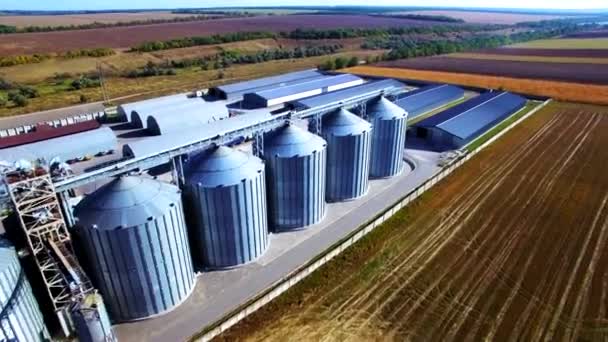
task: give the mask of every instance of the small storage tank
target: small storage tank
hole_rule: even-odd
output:
[[[32,290],[19,261],[14,247],[5,239],[0,239],[0,336],[0,341],[45,341],[49,339],[49,335],[44,324],[43,317],[40,311]]]
[[[368,107],[368,116],[373,125],[371,162],[370,171],[370,177],[375,178],[386,178],[394,176],[402,172],[404,161],[403,162],[407,124],[407,112],[382,96],[377,102]]]
[[[323,219],[325,214],[325,186],[326,142],[320,137],[293,125],[289,124],[267,135],[264,140],[264,157],[266,161],[266,166],[269,202],[269,216],[272,227],[280,230],[302,228],[317,223]]]
[[[199,264],[212,268],[223,268],[235,266],[249,262],[259,257],[267,250],[269,243],[267,223],[266,194],[264,164],[258,157],[223,146],[202,153],[192,159],[187,165],[185,196],[187,200],[188,216],[192,235],[196,240],[195,257]]]
[[[76,225],[92,271],[92,276],[101,292],[113,320],[118,322],[136,320],[167,312],[186,299],[193,289],[195,281],[183,212],[180,190],[176,187],[147,178],[137,177],[123,177],[115,179],[83,199],[75,208]]]
[[[332,113],[324,115],[322,123],[322,135],[327,142],[327,168],[326,201],[333,202],[355,199],[366,194],[369,187],[369,173],[372,127],[370,123],[343,108]]]

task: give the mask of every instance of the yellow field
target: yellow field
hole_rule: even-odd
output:
[[[392,68],[365,66],[360,66],[352,68],[344,69],[344,72],[373,76],[389,77],[447,83],[486,88],[493,89],[502,89],[515,92],[534,95],[551,97],[555,99],[563,101],[580,102],[605,105],[608,104],[608,86],[593,85],[572,83],[514,78],[443,72],[414,70],[410,69]]]
[[[521,48],[533,48],[556,49],[608,49],[608,38],[593,38],[595,39],[585,38],[578,39],[551,39],[539,40],[511,45],[508,47]]]
[[[493,54],[461,53],[454,53],[452,54],[445,55],[446,57],[461,58],[488,60],[513,61],[530,62],[560,63],[567,63],[596,64],[608,64],[608,58],[598,58],[576,57],[558,57],[536,56],[517,56]]]

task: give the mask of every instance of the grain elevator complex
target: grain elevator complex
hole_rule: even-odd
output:
[[[230,285],[207,282],[206,274],[228,274],[255,267],[256,272],[264,272],[265,265],[298,247],[283,241],[299,241],[328,228],[322,225],[338,216],[340,203],[364,201],[374,183],[405,176],[416,167],[404,153],[410,139],[424,140],[432,150],[461,148],[525,105],[525,99],[505,92],[487,92],[448,109],[442,108],[465,98],[465,90],[451,85],[426,85],[421,88],[393,79],[369,79],[349,74],[326,74],[316,70],[308,70],[217,87],[188,94],[172,95],[119,105],[115,117],[105,116],[81,127],[77,123],[52,125],[39,123],[18,129],[0,140],[0,159],[6,167],[4,180],[17,224],[11,228],[24,237],[13,242],[30,251],[28,257],[44,284],[36,301],[13,248],[4,239],[0,248],[3,310],[1,335],[7,340],[40,341],[48,335],[38,303],[52,307],[65,333],[78,332],[84,341],[117,340],[110,325],[154,319],[160,324],[182,305],[195,317],[192,301],[206,299],[205,289]],[[483,109],[493,114],[489,120],[475,120]],[[408,128],[408,119],[417,121]]]

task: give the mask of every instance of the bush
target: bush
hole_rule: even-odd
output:
[[[98,87],[100,86],[100,82],[98,79],[94,79],[84,76],[82,76],[78,79],[76,79],[71,82],[71,89],[74,90],[81,90],[79,89]]]
[[[329,59],[323,63],[319,67],[319,69],[324,70],[333,70],[336,68],[335,65],[334,60],[330,59]]]
[[[14,88],[14,84],[11,82],[2,78],[0,78],[0,90],[9,90]]]
[[[84,94],[81,94],[79,98],[80,103],[84,103],[88,102],[89,98]]]
[[[39,96],[39,94],[38,90],[32,87],[26,86],[19,86],[19,93],[27,98],[35,98]]]
[[[344,68],[347,64],[347,62],[345,58],[339,57],[337,58],[336,58],[334,62],[335,66],[335,69],[340,69]]]
[[[359,63],[359,58],[355,56],[354,56],[348,61],[347,66],[348,67],[353,67],[358,65]]]
[[[29,102],[28,101],[26,97],[20,94],[16,94],[18,95],[13,96],[12,100],[17,106],[22,107],[27,106]]]
[[[0,97],[0,108],[5,107],[7,103],[7,99],[3,97]]]

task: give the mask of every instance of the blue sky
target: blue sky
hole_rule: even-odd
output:
[[[376,0],[372,2],[368,0],[338,0],[328,1],[306,0],[247,0],[237,1],[205,0],[201,1],[187,0],[104,0],[87,1],[77,0],[0,0],[0,10],[13,10],[17,9],[30,10],[65,10],[118,9],[196,7],[233,6],[270,6],[281,5],[285,6],[294,5],[369,5],[432,6],[484,7],[509,8],[569,9],[587,9],[608,8],[608,0],[582,0],[578,1],[548,0],[430,0],[423,1],[417,0]]]

